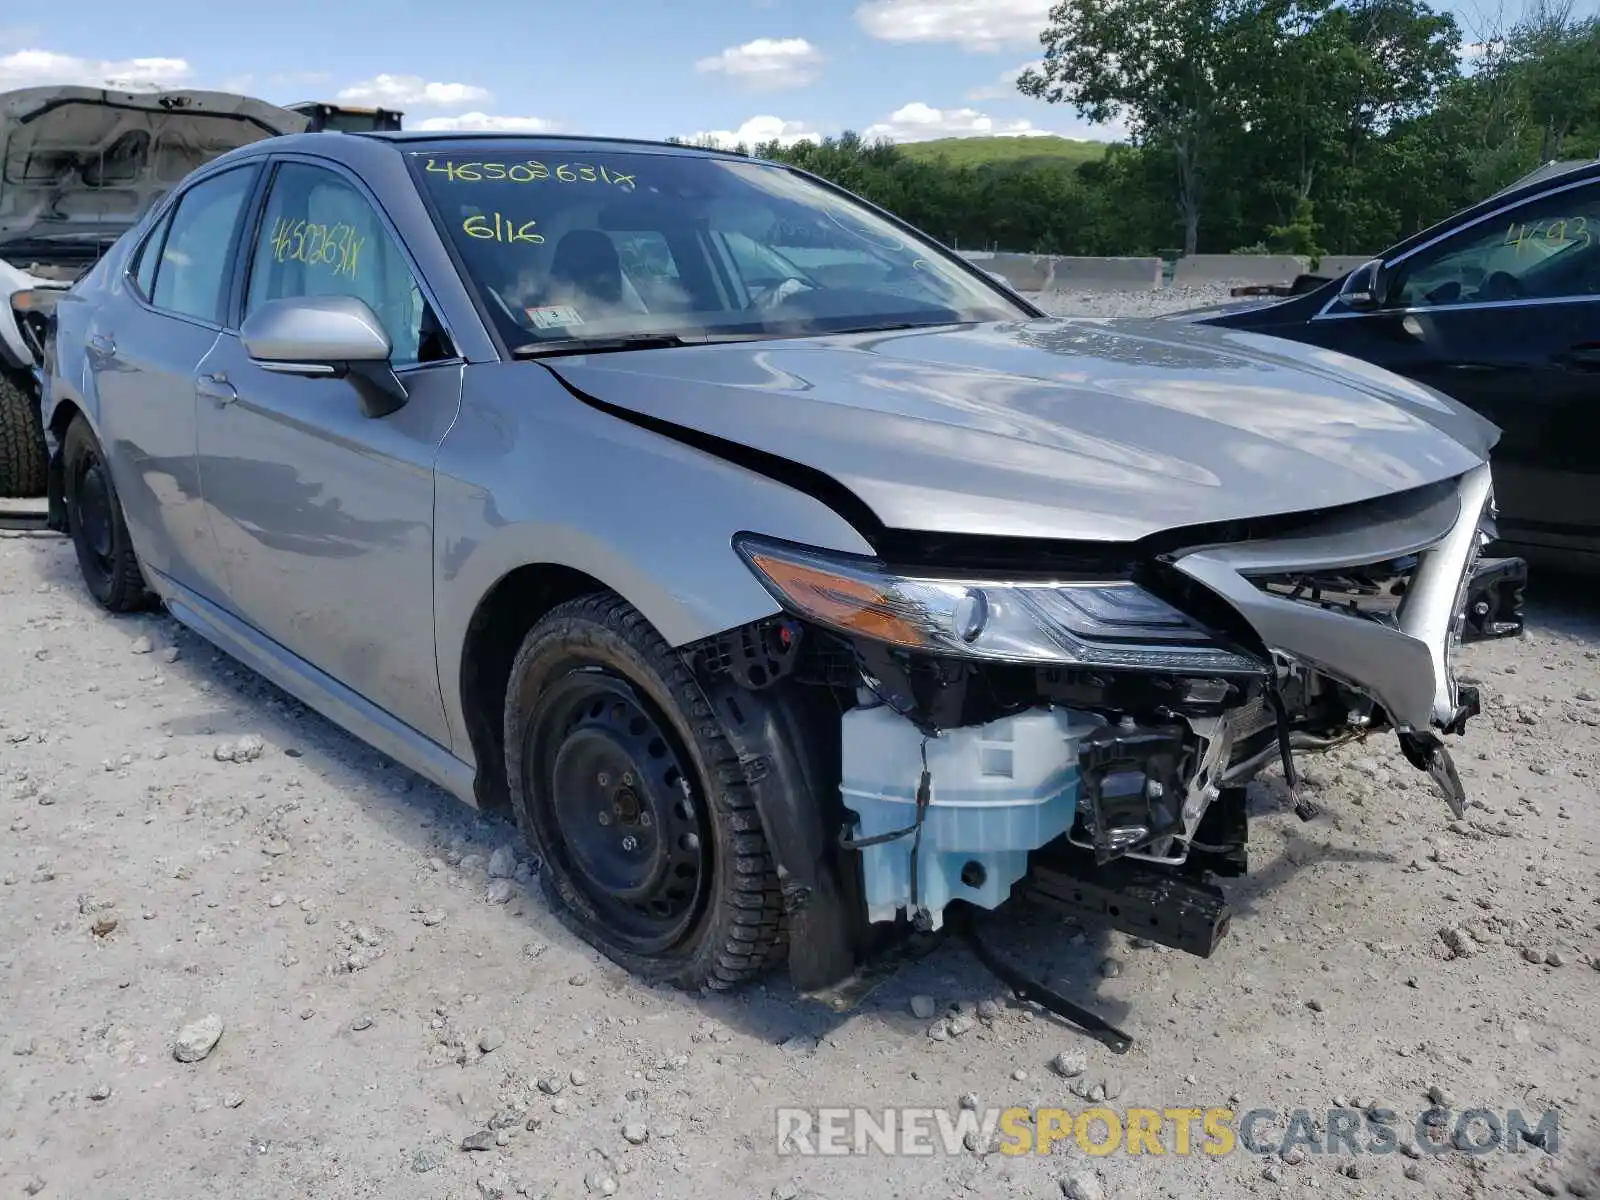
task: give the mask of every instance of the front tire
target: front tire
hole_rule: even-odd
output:
[[[508,782],[517,817],[530,847],[543,858],[545,893],[561,921],[611,960],[644,979],[690,989],[731,987],[781,962],[788,947],[777,872],[741,766],[717,718],[683,662],[637,611],[617,597],[598,593],[559,605],[529,632],[511,670],[504,724]]]
[[[15,379],[0,371],[0,497],[30,498],[42,495],[46,492],[48,460],[38,401]]]
[[[128,531],[119,499],[100,445],[83,417],[73,418],[62,445],[65,496],[69,529],[83,579],[90,593],[103,608],[116,614],[147,608],[150,598]]]

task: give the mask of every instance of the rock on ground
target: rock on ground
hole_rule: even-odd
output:
[[[184,1027],[178,1033],[174,1046],[174,1055],[178,1061],[188,1063],[198,1062],[208,1056],[221,1038],[224,1031],[224,1023],[219,1015],[210,1014]]]

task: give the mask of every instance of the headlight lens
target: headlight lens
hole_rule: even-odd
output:
[[[10,303],[14,311],[20,313],[36,313],[47,315],[56,308],[60,298],[64,293],[64,289],[45,288],[22,289],[10,295]]]
[[[1135,584],[1123,580],[1019,582],[898,575],[873,560],[818,551],[746,535],[734,541],[737,551],[777,600],[790,612],[838,631],[908,649],[1003,662],[1068,664],[1163,671],[1260,673],[1262,666],[1254,659],[1221,646],[1205,628]]]

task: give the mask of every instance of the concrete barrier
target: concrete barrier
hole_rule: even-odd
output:
[[[1158,289],[1162,282],[1162,264],[1160,258],[1062,256],[973,251],[962,254],[977,266],[1002,276],[1017,290],[1032,293],[1067,290],[1106,291]]]
[[[1377,256],[1369,255],[1327,255],[1321,259],[1315,271],[1317,275],[1332,278],[1341,277]]]
[[[1048,269],[1043,291],[1084,290],[1096,291],[1147,290],[1159,289],[1163,282],[1163,263],[1159,257],[1051,257],[1048,261]]]
[[[1285,255],[1219,254],[1199,254],[1179,259],[1175,267],[1172,282],[1173,286],[1186,286],[1232,282],[1247,284],[1290,284],[1297,275],[1308,272],[1309,260],[1299,256]]]

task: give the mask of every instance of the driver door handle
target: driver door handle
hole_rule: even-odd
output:
[[[219,407],[223,407],[238,399],[238,393],[221,372],[199,376],[196,386],[197,394],[211,400]]]
[[[96,334],[89,338],[88,343],[91,350],[101,355],[109,356],[115,353],[115,342],[111,336],[104,334]]]

